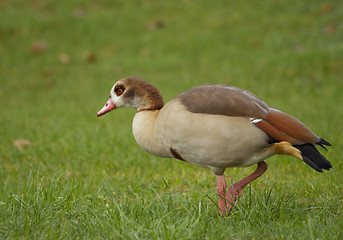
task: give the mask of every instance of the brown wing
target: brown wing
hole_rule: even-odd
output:
[[[224,115],[229,116],[242,117],[259,118],[263,119],[267,117],[268,110],[268,106],[261,100],[254,95],[248,92],[235,87],[231,87],[222,85],[204,85],[197,87],[193,88],[177,96],[186,107],[190,111],[194,113],[202,113]]]
[[[320,142],[320,138],[316,135],[297,119],[276,109],[271,108],[255,95],[247,91],[235,87],[231,87],[223,85],[205,85],[193,88],[177,96],[190,112],[197,113],[216,114],[237,117],[245,117],[259,119],[263,120],[256,123],[257,126],[270,136],[279,141],[287,141],[294,145],[309,143],[315,144]]]
[[[277,129],[281,132],[294,139],[299,141],[286,140],[293,144],[299,144],[310,143],[315,144],[320,142],[320,138],[305,126],[305,125],[295,118],[291,116],[276,109],[270,108],[268,111],[268,115],[265,121]],[[285,140],[281,139],[275,138],[278,140]]]

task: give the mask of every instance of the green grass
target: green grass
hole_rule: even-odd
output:
[[[229,3],[225,1],[79,1],[5,0],[0,3],[0,234],[1,239],[238,239],[343,239],[343,215],[342,158],[343,154],[342,100],[343,84],[343,5],[341,1],[249,1]],[[322,153],[332,162],[334,169],[321,175],[297,160],[286,156],[275,156],[268,159],[269,171],[244,190],[237,206],[230,217],[222,218],[218,215],[215,175],[208,170],[198,168],[174,159],[161,159],[143,152],[135,142],[130,127],[135,110],[119,109],[101,118],[96,118],[96,113],[103,105],[114,82],[126,76],[136,76],[151,82],[160,89],[166,101],[183,91],[200,84],[217,83],[237,86],[253,92],[269,104],[298,118],[319,135],[334,144],[328,151]],[[230,184],[254,171],[252,167],[245,169],[228,169],[225,174]],[[20,139],[28,140],[31,145],[18,149],[13,143]],[[36,41],[45,42],[46,50],[31,50]]]

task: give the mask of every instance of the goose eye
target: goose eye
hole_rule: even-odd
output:
[[[117,96],[118,96],[122,95],[125,90],[125,87],[123,85],[119,85],[115,87],[114,91]]]

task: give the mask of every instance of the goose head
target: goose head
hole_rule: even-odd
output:
[[[99,117],[117,108],[134,108],[138,111],[149,110],[159,110],[164,106],[164,102],[162,97],[158,89],[152,85],[145,81],[134,77],[129,77],[120,80],[115,83],[110,92],[110,95],[108,100],[104,106],[97,114],[98,118]]]

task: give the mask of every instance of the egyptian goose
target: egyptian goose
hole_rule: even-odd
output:
[[[154,155],[165,158],[175,158],[200,167],[211,169],[217,175],[217,190],[219,197],[219,211],[221,215],[228,214],[245,186],[259,177],[266,171],[268,166],[264,159],[276,154],[283,154],[290,155],[302,160],[315,170],[319,172],[332,168],[331,163],[314,147],[318,145],[325,148],[323,145],[331,146],[331,144],[316,135],[295,118],[276,109],[270,107],[255,95],[247,91],[234,87],[212,84],[195,87],[177,96],[165,105],[162,96],[157,88],[145,81],[134,77],[130,77],[119,80],[110,91],[110,96],[106,104],[96,115],[100,116],[116,108],[124,107],[137,109],[133,122],[133,134],[136,141],[145,151]],[[228,187],[224,177],[225,168],[236,167],[246,167],[257,164],[257,168],[252,174]]]

